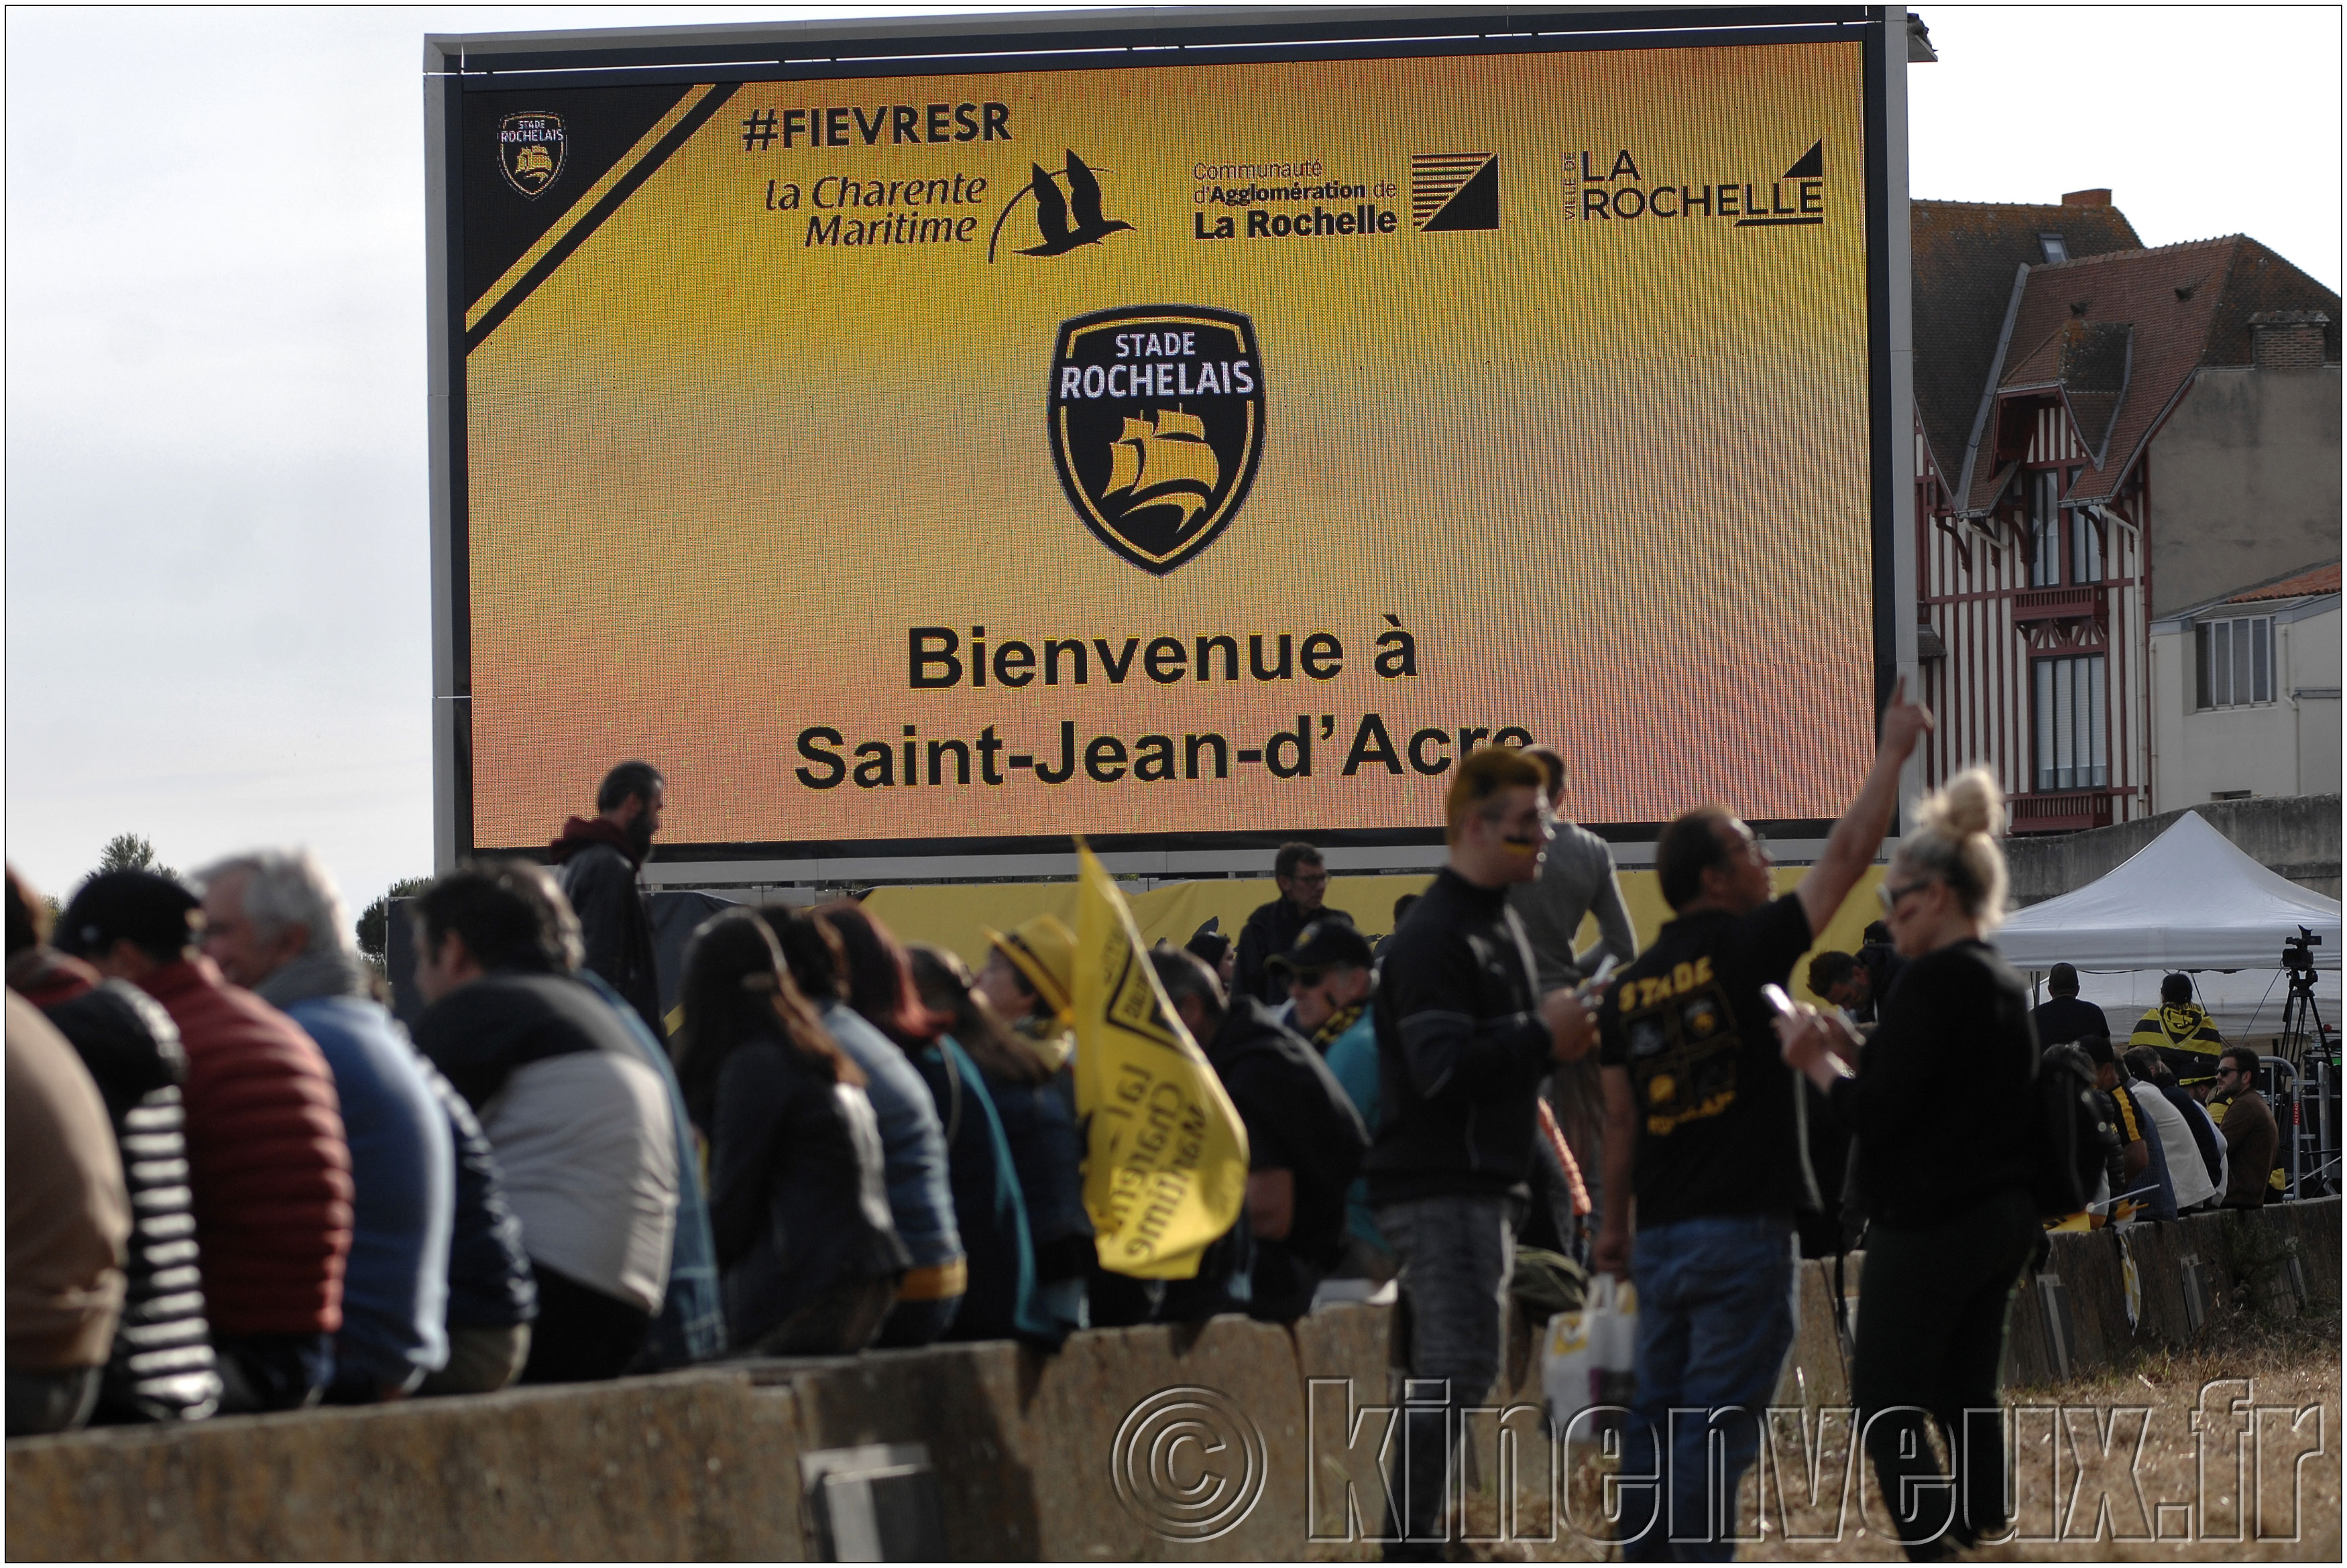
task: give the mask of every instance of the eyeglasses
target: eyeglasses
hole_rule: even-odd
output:
[[[1890,915],[1901,899],[1930,885],[1929,879],[1895,886],[1886,883],[1878,884],[1877,891],[1884,914]]]

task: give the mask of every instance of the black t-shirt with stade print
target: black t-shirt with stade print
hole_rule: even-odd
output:
[[[1784,1063],[1759,987],[1784,983],[1813,938],[1799,896],[1788,894],[1746,915],[1702,911],[1665,924],[1654,943],[1614,984],[1600,1010],[1601,1064],[1627,1069],[1639,1121],[1634,1177],[1639,1229],[1714,1215],[1792,1214],[1819,1206],[1806,1152],[1806,1107],[1799,1076]]]

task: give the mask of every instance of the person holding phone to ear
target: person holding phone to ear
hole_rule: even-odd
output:
[[[1624,1486],[1620,1533],[1629,1561],[1727,1559],[1733,1553],[1737,1480],[1758,1452],[1760,1420],[1796,1334],[1796,1214],[1819,1203],[1806,1153],[1804,1094],[1778,1053],[1760,987],[1783,983],[1872,861],[1895,809],[1900,769],[1932,721],[1926,708],[1905,701],[1903,685],[1882,711],[1880,748],[1858,797],[1796,889],[1778,897],[1765,842],[1723,806],[1685,812],[1664,830],[1655,856],[1662,892],[1676,912],[1646,952],[1621,972],[1599,1009],[1600,1057],[1606,1107],[1604,1217],[1593,1263],[1635,1284],[1638,1310],[1635,1394],[1621,1476],[1662,1476],[1658,1489]],[[1706,1452],[1715,1429],[1726,1444],[1724,1465]],[[1710,1411],[1717,1424],[1681,1413]]]
[[[1871,1219],[1850,1379],[1861,1430],[1901,1541],[1911,1560],[1933,1560],[2001,1532],[2005,1522],[2004,1441],[1996,1383],[2010,1298],[2042,1232],[2031,1190],[2031,1119],[2015,1109],[2029,1105],[2040,1057],[2026,985],[1984,939],[2003,914],[2007,871],[1996,840],[2005,811],[2001,792],[1984,769],[1971,769],[1922,803],[1879,890],[1905,971],[1863,1051],[1840,1018],[1790,1008],[1776,1025],[1785,1060],[1824,1092],[1829,1113],[1856,1135],[1858,1186]],[[1942,1428],[1956,1483],[1953,1494],[1927,1482],[1942,1472],[1924,1435],[1927,1420]]]

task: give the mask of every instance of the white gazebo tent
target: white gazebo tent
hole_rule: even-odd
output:
[[[2140,1013],[2157,1003],[2160,977],[2171,971],[2193,972],[2198,997],[2229,1039],[2278,1032],[2288,984],[2281,977],[2281,946],[2302,927],[2316,936],[2317,998],[2327,1023],[2339,1023],[2342,903],[2292,883],[2255,861],[2197,814],[2188,811],[2150,844],[2093,883],[2015,913],[1992,939],[2013,965],[2038,979],[2056,962],[2070,962],[2081,972],[2081,996],[2104,1007],[2116,1033],[2124,1034]]]

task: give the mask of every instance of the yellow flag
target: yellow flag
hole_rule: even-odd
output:
[[[1114,882],[1081,839],[1077,840],[1081,862],[1074,988],[1076,1053],[1074,1072],[1078,1115],[1088,1118],[1083,1196],[1103,1267],[1129,1277],[1165,1279],[1194,1278],[1203,1250],[1229,1229],[1244,1207],[1249,1154],[1245,1128],[1215,1072],[1168,1004],[1132,914]]]

